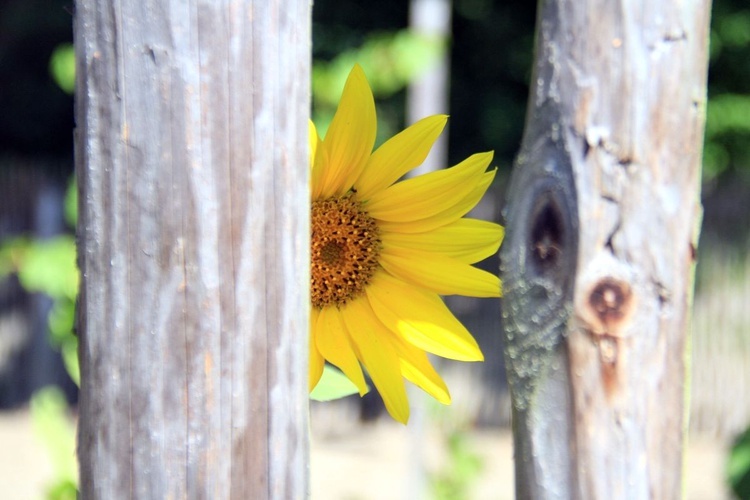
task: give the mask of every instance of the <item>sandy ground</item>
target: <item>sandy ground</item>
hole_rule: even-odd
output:
[[[447,464],[444,434],[428,429],[420,434],[409,428],[382,419],[377,423],[363,426],[353,424],[335,431],[326,430],[313,432],[311,454],[312,500],[364,500],[433,498],[428,494],[424,494],[429,474],[437,472]],[[0,413],[0,498],[12,500],[41,499],[53,472],[52,465],[43,445],[37,440],[27,410]],[[466,433],[465,447],[481,461],[481,471],[472,483],[468,498],[480,500],[501,500],[513,498],[513,478],[511,437],[506,430],[485,430]],[[722,478],[725,451],[722,445],[713,440],[693,437],[689,446],[686,478],[687,500],[709,500],[730,498],[725,491]]]
[[[411,455],[413,439],[404,427],[384,422],[369,428],[359,434],[314,440],[312,448],[312,499],[317,500],[365,500],[431,498],[431,496],[414,494],[418,489],[408,472],[416,470]],[[481,500],[504,500],[513,498],[512,437],[507,429],[471,432],[467,440],[472,450],[481,457],[483,465],[481,472],[473,485],[467,498]],[[689,445],[686,463],[686,500],[714,500],[731,498],[723,483],[724,448],[713,440],[694,437]],[[438,445],[440,438],[433,435],[428,440],[432,457],[444,455]]]

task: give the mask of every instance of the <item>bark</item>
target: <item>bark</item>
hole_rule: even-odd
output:
[[[308,490],[308,447],[307,348],[309,305],[309,217],[307,116],[309,107],[310,5],[306,0],[279,1],[185,2],[81,0],[76,3],[75,40],[77,54],[76,157],[79,190],[79,264],[82,275],[78,317],[81,374],[79,450],[81,498],[305,498]]]
[[[679,498],[686,419],[686,397],[692,276],[701,210],[699,201],[700,171],[705,110],[710,0],[666,1],[541,0],[539,4],[535,64],[524,139],[513,174],[506,211],[507,233],[500,259],[504,290],[503,311],[507,366],[513,401],[517,493],[519,498]]]

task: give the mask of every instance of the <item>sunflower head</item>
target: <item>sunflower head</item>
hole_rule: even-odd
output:
[[[311,280],[310,389],[318,383],[326,361],[339,368],[364,394],[367,390],[363,366],[383,398],[387,410],[396,420],[406,423],[410,412],[403,379],[409,380],[443,403],[450,404],[448,389],[427,358],[427,353],[464,361],[476,361],[484,359],[475,339],[445,306],[441,296],[455,294],[479,297],[499,297],[500,279],[471,265],[498,251],[504,228],[493,223],[463,217],[477,204],[494,179],[495,170],[487,171],[493,153],[476,154],[453,167],[399,182],[400,178],[422,163],[445,125],[448,117],[439,114],[419,121],[373,150],[376,132],[376,117],[373,96],[361,67],[355,66],[349,75],[339,105],[324,140],[310,124],[311,177]]]

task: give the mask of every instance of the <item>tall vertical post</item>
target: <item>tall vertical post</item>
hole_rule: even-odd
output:
[[[518,498],[680,498],[686,410],[686,374],[689,367],[689,321],[700,210],[700,171],[705,108],[710,0],[662,1],[540,0],[535,60],[525,134],[509,190],[506,237],[501,255],[505,299],[503,307],[507,367],[512,394]]]
[[[442,53],[424,72],[408,85],[407,90],[406,112],[407,124],[411,124],[427,116],[437,114],[449,114],[450,58],[449,45],[451,36],[452,0],[409,0],[409,27],[415,34],[440,40]],[[420,175],[446,167],[448,156],[448,132],[447,127],[433,145],[425,161],[411,172],[410,176]]]
[[[308,491],[308,447],[307,348],[309,305],[309,249],[308,126],[310,58],[310,4],[309,0],[227,1],[200,0],[192,2],[78,0],[75,11],[75,43],[77,55],[76,124],[76,162],[79,190],[79,261],[82,277],[78,316],[81,374],[79,451],[82,498],[304,498]]]

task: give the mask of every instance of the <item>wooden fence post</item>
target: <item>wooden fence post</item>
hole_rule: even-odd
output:
[[[190,2],[80,0],[76,3],[75,40],[77,54],[76,161],[80,194],[78,240],[82,280],[78,322],[81,373],[79,451],[82,498],[306,498],[308,491],[308,443],[307,348],[309,305],[309,249],[308,126],[310,58],[310,0],[283,0],[222,2],[209,0]]]
[[[679,498],[686,417],[686,373],[689,368],[688,333],[694,263],[700,214],[699,187],[705,104],[710,0],[617,0],[540,0],[537,26],[536,57],[524,139],[511,182],[506,212],[507,234],[501,255],[505,299],[503,305],[506,358],[513,401],[517,498]]]

